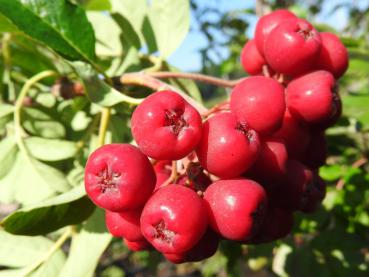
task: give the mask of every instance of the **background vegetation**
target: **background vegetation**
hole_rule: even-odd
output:
[[[2,219],[0,233],[0,276],[121,276],[369,276],[369,134],[369,8],[356,6],[354,1],[332,1],[331,14],[343,9],[350,16],[347,25],[339,34],[350,52],[350,68],[340,82],[340,90],[344,105],[343,116],[337,125],[327,131],[330,157],[320,173],[329,185],[327,196],[318,212],[311,215],[297,215],[293,233],[282,241],[258,246],[242,246],[225,242],[214,257],[203,262],[176,266],[164,261],[159,254],[152,252],[133,253],[128,251],[119,239],[113,239],[106,231],[102,212],[94,207],[85,195],[83,184],[83,168],[89,153],[99,145],[112,142],[130,142],[129,118],[134,106],[152,90],[139,86],[142,77],[126,73],[143,71],[145,76],[156,71],[178,71],[166,61],[179,46],[189,32],[201,32],[207,44],[198,50],[202,58],[201,72],[226,79],[234,79],[245,76],[238,59],[242,47],[247,40],[251,19],[255,19],[255,9],[224,11],[219,9],[218,0],[202,2],[195,0],[151,0],[149,6],[147,0],[26,0],[0,0],[0,154],[0,215]],[[210,106],[228,96],[229,90],[186,80],[166,79],[168,83]],[[290,9],[314,22],[327,0],[297,1],[256,1],[257,14],[281,7]],[[319,23],[317,29],[336,32],[335,27]],[[164,84],[151,79],[151,89]],[[190,25],[190,11],[193,19]]]

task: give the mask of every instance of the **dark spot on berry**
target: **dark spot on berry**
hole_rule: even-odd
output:
[[[178,135],[182,129],[188,126],[188,123],[184,120],[183,115],[183,111],[179,110],[166,110],[165,113],[165,126],[169,126],[174,134]]]
[[[254,140],[254,131],[248,127],[248,125],[244,123],[237,122],[236,128],[235,129],[243,134],[250,142]]]
[[[167,243],[172,243],[173,237],[174,239],[175,233],[172,231],[167,229],[165,223],[162,219],[157,225],[153,226],[155,231],[154,236],[154,238],[161,240]]]
[[[117,191],[117,184],[119,179],[121,175],[120,173],[113,172],[111,168],[108,166],[106,166],[103,170],[98,173],[97,177],[98,183],[101,188],[101,192],[104,193],[108,191]]]

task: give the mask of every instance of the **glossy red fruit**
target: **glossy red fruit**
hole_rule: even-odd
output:
[[[339,37],[332,33],[325,32],[320,33],[322,41],[322,48],[318,59],[316,65],[316,69],[323,69],[328,71],[332,73],[336,79],[339,79],[346,71],[348,67],[349,61],[348,52],[346,48],[340,40]]]
[[[294,212],[274,207],[270,207],[267,212],[264,222],[260,228],[258,233],[248,241],[244,243],[251,244],[256,244],[267,243],[279,239],[283,238],[288,235],[291,231],[293,227],[294,218],[292,213]]]
[[[141,217],[141,230],[146,239],[161,253],[183,253],[190,249],[199,241],[206,231],[208,219],[205,206],[203,200],[191,189],[184,186],[172,184],[162,188],[155,192],[145,205]]]
[[[219,235],[215,233],[215,232],[208,228],[208,229],[204,235],[196,245],[188,251],[183,253],[173,254],[163,254],[167,259],[173,263],[178,264],[186,262],[195,262],[204,260],[214,255],[218,249],[219,241]]]
[[[321,45],[321,39],[317,30],[307,21],[302,19],[296,18],[283,22],[272,31],[267,38],[265,44],[265,57],[269,65],[277,72],[291,76],[296,76],[307,72],[314,66],[319,56]]]
[[[130,241],[126,239],[123,239],[124,242],[128,249],[135,252],[139,251],[143,251],[152,249],[152,247],[149,242],[145,241],[147,240],[137,241]]]
[[[259,52],[262,56],[264,56],[264,52],[265,42],[271,31],[281,23],[287,20],[296,18],[296,16],[291,12],[287,10],[281,9],[270,13],[261,17],[257,23],[255,31],[255,40],[257,48]]]
[[[249,168],[256,160],[259,154],[260,147],[260,143],[258,134],[244,123],[237,120],[234,114],[228,112],[224,113],[218,113],[209,118],[204,124],[203,127],[202,138],[196,150],[198,158],[202,166],[211,173],[223,178],[232,178],[238,176]]]
[[[288,160],[287,163],[287,171],[284,183],[277,187],[271,191],[271,201],[275,206],[293,211],[299,209],[305,205],[305,199],[309,193],[313,179],[313,172],[305,166],[300,162],[295,160]]]
[[[283,118],[284,113],[286,108],[284,91],[284,87],[275,80],[274,79],[262,76],[254,76],[245,79],[235,86],[232,91],[230,105],[231,103],[231,110],[236,116],[237,120],[247,123],[250,128],[263,135],[270,134],[280,128]]]
[[[156,183],[154,191],[155,191],[160,188],[163,183],[165,183],[166,180],[168,180],[171,174],[171,170],[172,162],[167,160],[163,160],[165,161],[158,161],[154,166],[154,168],[156,176]]]
[[[150,196],[154,188],[156,180],[155,174],[152,166],[149,160],[137,147],[127,144],[108,144],[99,148],[90,155],[85,168],[85,174],[84,178],[86,191],[91,200],[99,207],[115,212],[119,212],[136,209],[142,206]]]
[[[283,140],[287,149],[289,159],[296,159],[301,160],[303,159],[309,145],[311,138],[310,132],[306,125],[292,117],[288,110],[287,110],[284,116],[282,126],[278,131],[273,134],[273,138],[278,138]]]
[[[121,213],[106,211],[105,217],[105,221],[107,228],[112,235],[116,237],[122,237],[130,241],[141,241],[145,239],[141,231],[140,227],[140,223],[141,209],[137,210],[129,211]]]
[[[338,89],[333,75],[327,71],[320,70],[302,76],[290,82],[286,89],[286,96],[287,106],[292,116],[308,124],[313,124],[317,125],[329,121],[337,112],[337,105],[340,100],[338,96]]]
[[[228,239],[240,241],[246,240],[253,236],[258,230],[264,219],[267,206],[267,199],[266,194],[262,186],[252,180],[246,179],[232,179],[228,180],[220,180],[215,182],[208,187],[204,194],[204,199],[207,204],[210,227],[224,237]]]
[[[241,53],[241,63],[244,69],[248,74],[253,75],[262,75],[263,71],[263,66],[267,66],[267,64],[265,60],[261,54],[259,52],[256,46],[255,41],[254,39],[250,39],[244,46]]]
[[[247,171],[247,175],[260,182],[264,186],[272,186],[280,183],[283,179],[286,173],[286,163],[288,159],[288,155],[286,147],[283,140],[279,139],[271,138],[267,138],[262,141],[261,145],[261,149],[259,157],[252,167]]]
[[[326,138],[324,132],[320,131],[317,131],[312,133],[310,142],[303,159],[303,163],[310,168],[314,169],[318,169],[320,167],[324,165],[327,158],[328,153],[327,144]]]
[[[189,154],[195,148],[199,141],[201,136],[201,117],[195,108],[194,108],[182,97],[176,93],[171,91],[159,91],[146,98],[135,110],[131,118],[132,132],[133,136],[139,147],[143,153],[152,158],[159,160],[177,160],[182,158]]]

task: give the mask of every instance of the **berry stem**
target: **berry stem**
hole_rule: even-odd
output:
[[[211,84],[218,86],[231,88],[238,84],[242,79],[234,80],[226,80],[202,74],[193,73],[175,72],[171,72],[163,71],[161,72],[148,72],[147,74],[151,76],[152,77],[161,79],[162,78],[176,78],[189,79],[198,81]]]
[[[33,85],[41,80],[45,78],[50,77],[57,75],[58,74],[54,71],[46,70],[48,71],[43,71],[35,75],[26,81],[20,92],[18,97],[15,103],[14,112],[15,135],[15,139],[18,146],[22,153],[24,153],[27,157],[28,155],[28,151],[23,141],[22,135],[23,131],[23,129],[21,125],[21,111],[23,102],[28,92]]]
[[[162,187],[166,186],[173,182],[174,181],[178,178],[177,165],[177,161],[172,161],[172,165],[171,174],[169,178],[163,183]]]
[[[101,111],[101,116],[99,130],[98,143],[98,147],[99,147],[105,144],[105,142],[106,134],[109,123],[111,111],[110,108],[103,108],[102,113]]]
[[[203,106],[203,105],[192,98],[179,89],[153,77],[146,73],[141,72],[137,73],[127,73],[119,77],[120,82],[125,85],[136,85],[140,86],[147,87],[153,90],[162,90],[166,89],[174,91],[180,95],[189,103],[196,109],[197,109],[200,114],[203,114],[207,112],[207,108]]]

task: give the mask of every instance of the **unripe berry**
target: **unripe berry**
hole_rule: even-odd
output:
[[[335,116],[340,101],[337,85],[333,75],[327,71],[320,70],[302,76],[290,82],[287,87],[286,92],[286,96],[287,106],[292,116],[308,124],[318,125],[328,121]]]
[[[245,124],[237,120],[235,116],[232,113],[226,112],[224,113],[218,113],[209,118],[204,124],[201,140],[196,151],[197,155],[202,166],[211,173],[223,178],[231,178],[236,177],[247,170],[255,161],[259,154],[260,146],[259,135]]]
[[[287,10],[281,9],[280,9],[263,16],[258,20],[255,31],[255,40],[257,48],[259,52],[262,56],[264,56],[264,52],[265,44],[267,38],[272,30],[278,26],[281,23],[287,20],[296,18],[296,16],[291,12]]]
[[[191,189],[181,185],[169,185],[158,190],[153,194],[144,207],[141,217],[141,230],[146,239],[161,253],[182,253],[187,251],[193,247],[201,238],[204,234],[206,230],[208,220],[205,206],[203,200]]]
[[[265,57],[269,65],[277,72],[291,76],[296,76],[307,72],[314,66],[319,56],[321,45],[321,39],[317,30],[306,20],[296,18],[283,22],[272,31],[267,38],[265,45]]]
[[[323,69],[328,71],[332,73],[336,79],[339,79],[345,72],[347,70],[349,61],[348,52],[346,48],[340,40],[336,34],[325,32],[320,33],[322,41],[322,46],[319,57],[316,64],[316,69]]]
[[[284,113],[286,108],[284,90],[283,86],[276,81],[274,79],[262,76],[254,76],[245,79],[235,86],[231,95],[231,110],[236,116],[238,121],[245,122],[252,129],[263,135],[270,134],[277,130],[281,125]]]
[[[132,116],[132,133],[134,138],[142,152],[152,158],[160,160],[177,160],[182,158],[189,154],[195,148],[199,141],[201,136],[201,118],[197,110],[190,105],[185,99],[176,93],[171,91],[159,91],[149,96],[137,107]]]
[[[152,165],[148,159],[137,147],[127,144],[108,144],[99,148],[90,155],[85,168],[85,174],[84,178],[86,191],[91,200],[98,206],[110,211],[119,212],[136,209],[144,205],[144,204],[150,196],[154,188],[156,180],[155,174]]]
[[[267,206],[267,201],[266,194],[262,186],[252,180],[246,179],[233,179],[229,180],[220,180],[215,182],[207,188],[204,194],[204,199],[207,204],[210,226],[214,230],[227,239],[242,241],[248,239],[254,235],[263,222]]]

